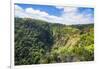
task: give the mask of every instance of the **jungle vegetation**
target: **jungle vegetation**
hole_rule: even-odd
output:
[[[15,41],[14,39],[15,43],[15,65],[23,65],[40,64],[56,63],[71,62],[90,61],[92,61],[94,60],[94,24],[85,24],[71,25],[67,25],[55,23],[50,23],[45,21],[33,19],[27,18],[14,18],[15,20],[15,32],[14,30],[15,36],[14,35]]]

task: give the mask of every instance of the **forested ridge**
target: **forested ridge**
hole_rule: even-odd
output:
[[[44,21],[38,20],[27,18],[14,18],[15,20],[15,53],[15,65],[23,65],[38,64],[55,63],[71,62],[86,61],[90,61],[94,60],[94,24],[88,24],[70,25],[66,25],[55,23],[51,23]]]

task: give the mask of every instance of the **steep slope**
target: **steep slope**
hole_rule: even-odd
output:
[[[15,65],[21,65],[36,64],[47,63],[64,62],[82,61],[92,61],[94,58],[94,26],[93,24],[81,25],[65,25],[54,23],[49,23],[44,21],[32,19],[26,18],[15,18]]]

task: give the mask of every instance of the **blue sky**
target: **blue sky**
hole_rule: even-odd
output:
[[[90,8],[76,7],[69,7],[65,6],[67,7],[61,6],[46,5],[39,5],[25,4],[15,4],[15,17],[28,18],[38,19],[43,20],[54,23],[60,23],[69,25],[70,24],[83,24],[94,23],[94,8]]]
[[[59,16],[60,15],[62,10],[61,9],[57,9],[55,6],[51,6],[41,5],[37,5],[25,4],[16,4],[19,6],[23,8],[24,9],[29,8],[29,7],[33,8],[37,10],[44,11],[50,14],[51,15]]]

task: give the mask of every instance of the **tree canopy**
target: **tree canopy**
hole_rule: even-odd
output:
[[[86,61],[90,61],[94,60],[94,24],[72,25],[66,25],[54,23],[49,23],[44,21],[32,19],[26,18],[15,18],[15,51],[15,65],[24,65],[37,64],[54,63],[69,62]]]

